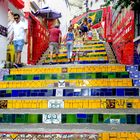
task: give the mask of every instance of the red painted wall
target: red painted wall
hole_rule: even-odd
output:
[[[49,40],[48,31],[40,22],[41,21],[38,21],[31,13],[27,13],[25,14],[27,19],[28,19],[28,64],[32,64],[32,65],[36,64],[42,55],[45,50],[46,52],[46,50],[48,47]]]
[[[105,23],[104,35],[106,39],[107,42],[111,43],[112,41],[112,11],[111,7],[107,7],[105,13],[106,14],[104,18],[106,19],[104,19]]]
[[[20,0],[9,0],[15,7],[19,9],[23,9],[24,7],[24,1]]]
[[[130,65],[134,63],[134,45],[133,41],[134,37],[134,12],[130,9],[123,9],[118,15],[115,20],[112,26],[112,41],[113,48],[117,57],[118,62],[122,64],[128,64]]]

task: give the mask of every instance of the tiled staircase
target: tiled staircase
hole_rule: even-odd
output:
[[[66,50],[63,46],[60,52],[64,52],[59,57],[59,62],[65,65],[51,65],[28,67],[16,69],[10,69],[7,75],[8,71],[4,70],[0,74],[4,73],[3,79],[0,83],[0,126],[0,132],[5,133],[9,133],[12,135],[0,135],[0,138],[6,137],[10,139],[15,138],[19,138],[24,139],[28,136],[33,139],[38,140],[38,133],[45,140],[55,140],[59,139],[76,140],[91,140],[140,140],[140,100],[139,96],[140,92],[140,66],[128,66],[116,64],[109,64],[109,61],[104,43],[98,40],[96,31],[95,33],[95,37],[92,42],[86,41],[86,45],[82,46],[82,42],[78,40],[75,45],[73,59],[73,64],[67,64],[66,54]],[[39,62],[45,64],[49,62],[47,59]],[[48,54],[44,54],[45,57],[48,57]],[[84,52],[87,55],[83,56]],[[15,132],[17,134],[11,134]],[[31,135],[24,135],[29,134]]]

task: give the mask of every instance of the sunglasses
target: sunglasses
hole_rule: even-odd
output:
[[[18,18],[14,18],[14,20],[18,20],[20,18],[16,17]]]

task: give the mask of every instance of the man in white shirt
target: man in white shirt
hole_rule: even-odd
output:
[[[27,40],[28,39],[27,26],[21,21],[20,16],[19,14],[14,14],[14,18],[15,22],[13,25],[13,31],[10,42],[11,42],[13,41],[15,49],[16,55],[16,60],[14,66],[17,67],[22,67],[21,60],[21,54],[24,44],[27,44],[28,43]]]

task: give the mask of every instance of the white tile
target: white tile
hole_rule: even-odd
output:
[[[64,101],[62,100],[49,100],[48,103],[48,108],[64,108]]]
[[[53,124],[51,123],[57,124],[61,123],[61,114],[57,113],[52,113],[48,114],[43,114],[43,123],[44,123]]]
[[[63,89],[56,89],[56,96],[58,97],[62,97],[63,95]]]

